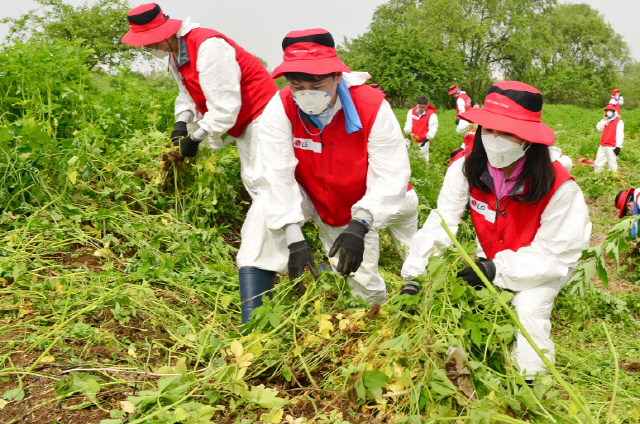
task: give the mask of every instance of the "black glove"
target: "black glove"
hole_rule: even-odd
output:
[[[181,138],[188,136],[187,124],[183,121],[179,121],[175,123],[173,130],[170,136],[170,138],[173,142],[175,146],[177,146],[180,139]]]
[[[414,296],[418,294],[420,290],[419,285],[414,282],[407,282],[403,287],[399,295],[405,295]],[[401,311],[404,311],[406,309],[407,305],[403,303],[400,308]]]
[[[485,287],[484,283],[481,279],[471,267],[468,267],[461,271],[457,273],[457,277],[463,278],[469,285],[473,287],[477,290],[479,290]],[[496,275],[496,268],[492,260],[487,261],[476,261],[475,264],[483,273],[490,282],[492,282]]]
[[[367,226],[363,223],[356,220],[351,220],[347,227],[336,239],[329,252],[329,257],[334,257],[336,253],[340,250],[339,262],[337,267],[337,271],[344,276],[348,275],[357,271],[363,260],[363,255],[365,248],[364,238],[368,230]]]
[[[636,245],[636,247],[631,250],[632,255],[640,255],[640,243],[639,241]]]
[[[618,156],[620,152],[621,148],[619,147],[615,147],[613,150],[616,156]]]
[[[180,146],[180,152],[183,157],[195,157],[197,153],[199,144],[200,144],[201,140],[195,140],[189,136],[182,138],[173,144]]]
[[[307,266],[312,274],[315,278],[319,277],[319,273],[315,263],[313,252],[305,239],[301,241],[295,242],[288,246],[289,252],[288,268],[290,281],[294,281],[303,275],[305,266]]]
[[[460,121],[460,118],[456,118],[455,124],[457,127]]]
[[[429,139],[425,138],[424,138],[420,141],[421,143],[420,147],[424,147],[425,144],[429,142]]]

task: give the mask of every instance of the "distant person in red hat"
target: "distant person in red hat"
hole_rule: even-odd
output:
[[[586,203],[578,185],[558,161],[552,162],[548,147],[554,144],[554,131],[541,122],[543,100],[540,92],[533,87],[517,81],[506,81],[491,85],[482,108],[463,113],[460,118],[479,125],[471,152],[448,168],[435,210],[431,212],[424,225],[413,238],[409,255],[403,266],[402,275],[408,285],[418,286],[413,278],[425,274],[430,256],[453,243],[441,225],[443,219],[451,232],[456,233],[464,210],[469,204],[472,223],[485,256],[475,263],[489,281],[499,289],[513,291],[512,303],[523,325],[540,349],[546,349],[548,358],[553,361],[554,345],[550,338],[550,315],[555,297],[576,268],[583,250],[588,248],[592,228]],[[547,372],[543,362],[521,334],[517,334],[512,356],[526,379],[533,379],[535,375]],[[479,290],[486,286],[470,266],[457,273],[469,285]]]
[[[458,86],[454,85],[449,88],[449,92],[448,94],[453,96],[456,101],[456,131],[464,137],[467,133],[470,123],[465,120],[460,118],[460,115],[465,112],[471,110],[472,106],[470,98],[465,91],[461,90]]]
[[[609,103],[610,104],[614,105],[616,107],[616,111],[620,116],[620,107],[624,104],[624,100],[623,97],[618,89],[613,89],[612,91],[612,95],[610,100]]]
[[[257,253],[256,264],[266,257],[279,266],[278,273],[284,273],[288,268],[290,281],[298,280],[307,266],[313,275],[317,275],[314,254],[300,229],[304,222],[313,218],[319,229],[319,235],[334,270],[346,277],[352,294],[371,304],[383,304],[386,299],[385,282],[378,271],[379,243],[378,232],[400,208],[406,196],[410,173],[409,161],[399,124],[383,93],[365,84],[369,74],[352,72],[337,56],[333,37],[324,28],[289,32],[283,41],[284,60],[273,72],[273,78],[285,77],[290,84],[273,97],[263,113],[259,129],[259,151],[263,172],[258,181],[258,189],[264,216],[270,231],[284,234],[286,241]],[[243,299],[273,289],[273,282],[266,281],[252,285],[252,290],[240,291]]]
[[[633,187],[627,190],[621,191],[616,195],[614,202],[615,207],[619,210],[618,219],[628,216],[635,216],[640,215],[639,199],[640,195],[640,190],[636,191]],[[630,233],[632,237],[638,237],[638,221],[635,221],[630,228]],[[632,253],[636,254],[640,253],[640,243],[637,244]]]
[[[471,152],[473,145],[477,128],[477,125],[469,123],[467,130],[467,134],[463,137],[463,142],[460,148],[456,149],[450,153],[451,160],[449,166],[455,161],[467,154]],[[479,109],[482,107],[478,101],[471,101],[471,109]]]
[[[436,114],[436,110],[433,106],[429,104],[426,96],[421,96],[417,98],[417,105],[408,111],[404,131],[409,137],[409,139],[420,144],[420,151],[424,159],[428,164],[429,158],[430,141],[436,136],[438,128],[438,119]]]
[[[599,121],[596,126],[597,131],[602,132],[602,136],[600,145],[598,149],[594,164],[594,172],[602,172],[606,162],[611,172],[616,172],[618,168],[617,162],[617,158],[623,145],[624,139],[624,123],[617,112],[616,106],[610,103],[605,106],[605,114],[602,120]]]

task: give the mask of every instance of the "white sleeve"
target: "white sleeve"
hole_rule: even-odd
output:
[[[457,133],[461,134],[462,136],[467,135],[471,123],[462,119],[461,118],[456,128]]]
[[[434,113],[430,116],[428,126],[429,126],[429,130],[426,135],[426,139],[432,140],[435,136],[437,132],[439,123],[438,120],[437,115]]]
[[[439,194],[436,209],[431,211],[424,225],[413,237],[409,253],[403,265],[402,272],[403,279],[407,280],[425,273],[429,258],[437,249],[451,245],[452,241],[441,225],[441,215],[450,231],[455,235],[461,221],[461,217],[469,199],[469,189],[468,182],[463,172],[464,159],[459,159],[449,167],[445,176],[442,188]]]
[[[408,155],[402,135],[399,124],[388,102],[384,100],[381,105],[370,133],[367,145],[368,158],[367,185],[365,196],[352,206],[352,216],[356,216],[359,210],[364,210],[370,212],[373,218],[372,229],[377,230],[384,227],[391,216],[397,213],[405,197],[411,173]]]
[[[621,105],[625,104],[624,103],[623,95],[622,97],[621,95],[618,99],[618,103]]]
[[[616,147],[622,148],[623,147],[624,137],[624,123],[621,119],[618,123],[616,130]]]
[[[268,229],[277,230],[288,224],[302,223],[305,219],[302,210],[302,197],[300,188],[295,178],[295,170],[298,162],[293,149],[291,123],[286,114],[280,96],[277,92],[267,105],[262,113],[258,127],[258,147],[257,158],[261,163],[261,171],[256,180],[257,191],[263,202],[265,219]]]
[[[583,194],[575,181],[569,180],[559,187],[542,214],[539,228],[531,244],[521,248],[516,252],[509,250],[504,250],[496,254],[494,261],[496,268],[496,277],[493,283],[500,288],[516,291],[520,291],[532,288],[567,275],[570,269],[577,266],[583,250],[588,248],[592,227]]]
[[[465,102],[463,98],[458,97],[457,102],[456,100],[457,109],[457,113],[460,114],[464,113],[466,111]]]
[[[237,61],[235,49],[224,40],[216,36],[203,42],[199,48],[197,58],[197,69],[199,73],[199,82],[206,99],[207,112],[197,124],[215,139],[220,137],[235,125],[241,106],[241,71]]]
[[[597,131],[602,132],[603,132],[604,129],[606,125],[606,119],[603,119],[599,121],[596,126]]]
[[[460,119],[456,128],[456,131],[460,134],[464,134],[466,129],[467,131],[470,124],[467,120]],[[465,103],[464,99],[462,99],[459,97],[456,102],[457,108],[457,113],[458,115],[464,113],[466,110]]]
[[[174,113],[176,122],[180,120],[180,115],[186,112],[191,112],[192,116],[195,117],[197,116],[197,109],[194,101],[186,88],[182,82],[182,78],[176,67],[174,62],[172,60],[170,63],[170,68],[172,72],[177,83],[179,89],[179,93],[174,103]]]
[[[412,113],[412,109],[409,109],[409,111],[407,115],[406,122],[404,128],[404,132],[407,134],[411,134],[412,132],[412,126],[413,122]]]

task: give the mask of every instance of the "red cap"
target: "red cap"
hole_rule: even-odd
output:
[[[547,145],[554,145],[555,137],[553,130],[541,122],[543,99],[541,93],[532,86],[516,81],[504,81],[492,85],[488,91],[483,107],[479,109],[473,109],[460,114],[460,118],[477,124],[483,127],[513,134],[527,141]]]
[[[604,108],[604,110],[611,110],[615,112],[617,112],[617,105],[611,104],[613,103],[608,103]]]
[[[619,211],[618,219],[621,219],[623,217],[627,202],[628,202],[629,197],[633,195],[635,190],[634,188],[630,188],[629,190],[619,192],[619,193],[616,199],[616,203],[615,205],[616,207]]]
[[[315,75],[323,75],[335,72],[350,72],[350,70],[337,56],[334,41],[330,33],[323,29],[308,29],[310,30],[294,31],[287,34],[282,44],[284,52],[283,61],[279,66],[274,69],[272,76],[275,79],[283,76],[285,72],[300,72]]]
[[[455,85],[454,85],[449,88],[449,92],[448,95],[452,95],[458,93],[456,92],[461,91],[460,88]]]
[[[138,47],[162,41],[176,34],[180,28],[182,21],[173,19],[169,19],[169,15],[164,15],[159,5],[155,3],[149,3],[136,7],[128,12],[127,18],[130,29],[121,40],[123,43]]]
[[[613,89],[612,91],[612,95],[614,95],[620,92],[618,89]]]

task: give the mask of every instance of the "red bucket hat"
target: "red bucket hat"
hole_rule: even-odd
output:
[[[631,188],[626,191],[620,191],[616,197],[615,201],[615,205],[619,212],[618,218],[620,219],[623,217],[624,211],[628,202],[630,196],[633,196],[635,189]]]
[[[138,47],[162,41],[176,34],[182,24],[182,20],[169,19],[169,15],[164,15],[159,5],[155,3],[149,3],[137,7],[131,10],[127,14],[127,18],[130,29],[121,40],[124,43],[133,46]]]
[[[619,111],[618,110],[615,104],[609,103],[604,107],[604,110],[611,110],[615,112]]]
[[[477,124],[483,127],[513,134],[527,141],[547,145],[554,145],[555,137],[553,130],[541,122],[543,99],[542,94],[532,86],[516,81],[504,81],[492,85],[488,91],[484,104],[481,109],[470,110],[461,114],[460,118]]]
[[[620,92],[618,89],[613,89],[612,91],[612,95],[614,95]]]
[[[449,90],[448,95],[452,95],[458,93],[456,92],[461,91],[461,89],[455,85],[454,85],[449,88]]]
[[[334,40],[330,33],[323,29],[308,29],[310,30],[295,31],[289,32],[282,43],[284,53],[283,58],[284,62],[274,69],[272,76],[275,79],[283,76],[285,72],[300,72],[315,75],[322,75],[337,72],[350,72],[350,70],[337,56]]]

